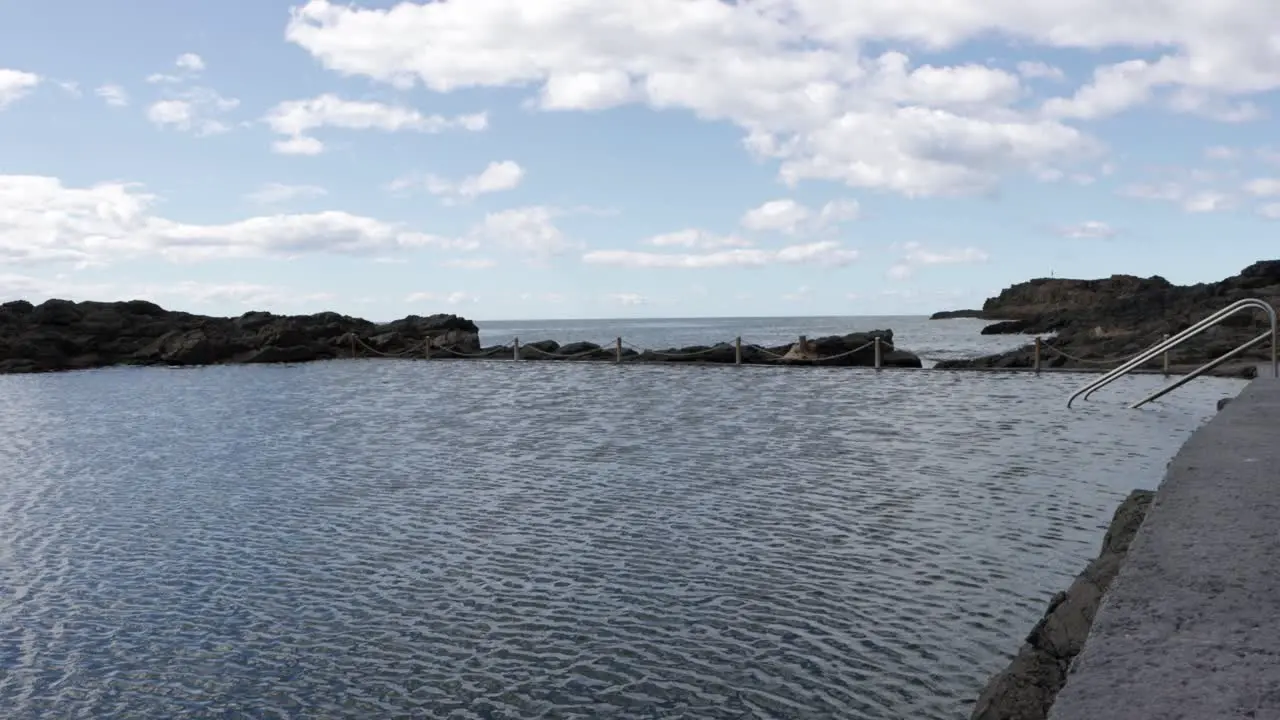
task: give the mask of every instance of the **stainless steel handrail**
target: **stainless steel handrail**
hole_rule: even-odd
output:
[[[1142,353],[1073,393],[1067,401],[1068,409],[1081,394],[1087,400],[1092,393],[1136,369],[1147,362],[1217,324],[1227,317],[1245,309],[1263,309],[1270,322],[1270,330],[1267,335],[1272,339],[1271,358],[1273,376],[1280,379],[1280,357],[1277,344],[1277,312],[1268,302],[1255,298],[1246,298],[1238,301],[1202,320],[1176,335],[1158,343]],[[1195,377],[1236,355],[1260,341],[1256,338],[1195,372]],[[1178,384],[1189,379],[1184,377]],[[1150,401],[1153,397],[1141,402]]]
[[[1205,364],[1169,385],[1130,405],[1129,409],[1136,409],[1149,402],[1157,399],[1231,359],[1252,347],[1273,336],[1273,331],[1269,330],[1233,350]]]

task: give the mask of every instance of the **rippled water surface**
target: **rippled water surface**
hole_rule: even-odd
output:
[[[295,366],[95,371],[0,380],[0,705],[6,718],[914,718],[961,718],[988,674],[1006,662],[1048,601],[1095,552],[1115,505],[1130,488],[1155,485],[1174,450],[1238,382],[1202,379],[1143,412],[1122,407],[1159,378],[1137,377],[1072,413],[1062,403],[1082,377],[819,368],[679,367],[539,363],[359,360]]]

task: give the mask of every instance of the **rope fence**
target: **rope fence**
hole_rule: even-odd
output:
[[[569,360],[611,360],[618,363],[651,359],[680,360],[695,360],[715,354],[726,355],[732,351],[732,364],[767,364],[785,361],[828,363],[873,349],[872,367],[882,370],[886,343],[892,349],[892,343],[879,336],[855,348],[830,355],[816,355],[806,336],[800,336],[786,353],[757,344],[745,343],[738,336],[733,341],[686,352],[641,348],[619,337],[604,345],[589,344],[588,348],[567,353],[558,350],[550,350],[541,343],[521,344],[517,337],[507,344],[483,349],[477,352],[463,352],[452,346],[433,346],[429,339],[417,342],[399,351],[391,352],[376,348],[354,333],[350,333],[350,357],[359,357],[361,351],[385,358],[412,358],[509,359],[513,360],[536,359]],[[731,364],[727,358],[715,364]],[[581,343],[575,343],[564,347],[572,347]]]
[[[587,348],[567,353],[546,348],[543,343],[521,344],[517,337],[507,344],[483,349],[477,352],[464,352],[452,346],[432,346],[429,339],[419,341],[395,353],[377,349],[355,334],[350,333],[351,357],[357,357],[360,349],[379,357],[396,358],[434,358],[485,359],[610,360],[616,363],[650,360],[695,360],[715,354],[725,355],[732,351],[732,364],[776,364],[782,361],[828,363],[873,349],[872,367],[882,370],[885,340],[878,336],[855,348],[831,355],[820,356],[813,353],[807,338],[803,336],[786,352],[752,343],[744,343],[740,337],[731,342],[685,352],[642,348],[619,337],[606,344],[587,343]],[[1034,343],[1032,369],[1037,373],[1041,371],[1046,356],[1056,356],[1081,365],[1103,368],[1118,366],[1135,358],[1146,350],[1122,357],[1112,358],[1085,358],[1070,353],[1037,336]],[[1167,375],[1171,369],[1168,352],[1162,355],[1163,372]],[[731,364],[727,358],[715,364]]]
[[[1034,345],[1033,368],[1036,372],[1041,371],[1043,351],[1047,351],[1062,358],[1085,365],[1098,367],[1117,366],[1128,362],[1148,351],[1144,349],[1126,356],[1115,358],[1083,358],[1069,353],[1048,343],[1040,337],[1036,337]],[[1168,376],[1170,367],[1169,353],[1165,351],[1162,355],[1162,372]],[[1165,334],[1162,340],[1167,340],[1169,335]]]

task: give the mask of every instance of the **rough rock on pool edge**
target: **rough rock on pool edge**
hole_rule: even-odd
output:
[[[1082,650],[1103,597],[1123,564],[1131,543],[1144,521],[1156,492],[1148,490],[1134,490],[1118,507],[1103,540],[1100,553],[1076,578],[1067,591],[1057,593],[1051,600],[1042,618],[1031,630],[1017,654],[1007,667],[993,676],[981,692],[970,716],[970,720],[1045,720],[1054,700],[1066,682],[1071,662]]]

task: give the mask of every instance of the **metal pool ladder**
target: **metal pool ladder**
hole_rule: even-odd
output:
[[[1185,330],[1157,344],[1130,360],[1076,391],[1068,400],[1067,407],[1071,407],[1073,401],[1083,395],[1085,400],[1096,391],[1134,370],[1149,361],[1223,321],[1228,317],[1246,309],[1261,309],[1267,314],[1270,324],[1269,330],[1202,366],[1167,386],[1130,405],[1129,409],[1134,409],[1159,398],[1242,353],[1246,350],[1267,340],[1271,339],[1271,362],[1273,377],[1280,378],[1280,364],[1277,352],[1277,312],[1269,302],[1255,298],[1247,298],[1236,302],[1193,325]]]

